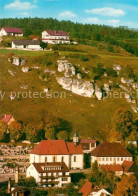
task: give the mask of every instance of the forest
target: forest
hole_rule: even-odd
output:
[[[63,30],[69,33],[71,38],[72,39],[84,44],[91,45],[91,40],[100,41],[106,42],[107,43],[111,45],[115,45],[120,46],[126,50],[127,51],[137,56],[138,56],[138,31],[126,29],[127,28],[121,27],[115,28],[107,26],[101,25],[74,23],[70,21],[59,21],[55,19],[51,18],[43,19],[45,18],[39,18],[35,17],[37,18],[22,18],[18,19],[18,18],[13,19],[13,18],[0,19],[0,27],[19,27],[23,29],[24,35],[26,37],[33,35],[41,36],[41,32],[46,29],[51,30]]]

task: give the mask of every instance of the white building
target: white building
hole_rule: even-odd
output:
[[[85,140],[81,140],[80,143],[82,147],[84,153],[89,153],[95,149],[96,147],[96,140],[86,139]]]
[[[38,144],[36,145],[34,149],[30,152],[30,164],[35,163],[54,162],[65,162],[68,168],[77,169],[83,169],[83,153],[81,145],[73,142],[66,142],[63,140],[43,140]]]
[[[12,43],[12,48],[15,49],[21,49],[36,50],[40,50],[41,49],[40,45],[40,41],[36,40],[13,40]]]
[[[46,43],[55,44],[70,44],[70,40],[69,35],[67,32],[62,31],[58,31],[54,30],[56,31],[46,30],[42,32],[42,41]]]
[[[109,165],[114,164],[121,165],[125,160],[128,161],[132,161],[132,155],[119,143],[102,143],[98,145],[91,153],[91,163],[95,163],[93,162],[97,161],[98,165]]]
[[[29,177],[31,176],[35,178],[37,183],[41,186],[46,187],[62,187],[66,186],[66,184],[71,182],[71,178],[69,173],[69,169],[68,168],[64,162],[58,162],[50,163],[46,162],[48,163],[34,163],[29,166],[27,170],[27,177]]]
[[[0,36],[9,36],[22,37],[23,36],[23,32],[21,28],[13,28],[3,27],[0,31]]]
[[[107,196],[112,195],[110,193],[103,188],[101,189],[97,186],[88,181],[85,182],[85,183],[78,192],[78,196],[80,195],[81,196]]]

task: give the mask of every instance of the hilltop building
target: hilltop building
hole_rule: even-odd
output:
[[[53,44],[70,44],[70,40],[69,35],[67,32],[63,31],[59,31],[55,30],[54,31],[48,30],[46,30],[42,32],[42,41],[46,43]]]
[[[34,163],[29,166],[27,170],[27,177],[33,176],[38,184],[43,187],[63,187],[67,185],[67,183],[69,183],[71,182],[71,178],[69,173],[69,169],[68,168],[64,162],[55,162],[51,163],[45,162],[47,163]]]
[[[40,41],[38,40],[13,40],[12,43],[12,48],[15,49],[24,49],[37,50],[41,50],[40,43]]]
[[[21,28],[15,28],[3,27],[0,31],[0,36],[9,36],[22,37],[23,36],[23,32]]]

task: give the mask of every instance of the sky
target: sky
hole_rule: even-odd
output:
[[[131,28],[138,28],[138,0],[0,0],[0,18],[11,18],[38,17],[47,18],[51,17],[60,20],[69,20],[75,22],[91,24],[102,24],[116,27],[121,26],[127,26]]]

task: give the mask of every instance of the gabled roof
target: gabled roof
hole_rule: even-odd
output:
[[[117,171],[123,171],[122,165],[118,165],[114,164],[115,165],[100,165],[100,167],[106,171],[116,172]]]
[[[69,172],[69,170],[65,163],[63,162],[46,162],[44,163],[33,163],[32,165],[34,166],[38,173],[42,173],[45,172],[43,173],[56,172]],[[54,170],[53,167],[60,167],[60,169],[58,169]],[[50,169],[46,170],[43,169],[45,167]]]
[[[88,181],[86,181],[84,185],[83,184],[82,188],[77,192],[83,196],[87,196],[91,193],[92,189],[92,183]]]
[[[2,121],[6,123],[8,123],[12,117],[12,115],[6,114],[2,116],[4,117],[1,118],[1,122]]]
[[[82,148],[80,144],[78,145],[74,145],[74,143],[72,142],[67,142],[66,145],[67,143],[67,147],[70,154],[83,154],[83,152]]]
[[[86,139],[84,139],[79,142],[81,143],[96,143],[96,140]]]
[[[30,154],[45,155],[60,155],[58,154],[65,155],[69,155],[69,152],[67,148],[66,143],[64,140],[43,140],[38,144],[36,145],[34,149],[30,152]]]
[[[68,33],[64,31],[59,31],[55,30],[51,31],[53,30],[44,30],[51,36],[69,36],[69,34]]]
[[[40,45],[40,41],[38,40],[13,40],[13,43],[16,45]]]
[[[4,30],[8,33],[12,33],[23,34],[23,32],[21,28],[15,28],[3,27]]]
[[[119,143],[102,143],[98,145],[91,153],[92,156],[101,157],[132,157],[132,155]]]
[[[122,165],[124,172],[129,172],[132,167],[134,164],[134,162],[132,161],[127,161],[125,160],[122,164]]]
[[[125,160],[122,164],[122,165],[117,164],[109,165],[100,165],[100,167],[106,171],[116,172],[117,171],[129,172],[132,167],[134,163],[133,161],[127,161]]]
[[[30,154],[45,155],[61,155],[78,154],[83,154],[83,153],[81,145],[77,145],[75,146],[73,142],[67,142],[67,143],[63,140],[43,140],[38,144],[36,145],[34,149],[30,152]]]

